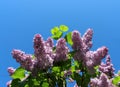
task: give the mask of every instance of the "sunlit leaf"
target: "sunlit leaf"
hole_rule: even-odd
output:
[[[60,67],[53,67],[52,70],[54,72],[60,72]]]
[[[14,79],[18,79],[16,78],[21,79],[25,78],[25,69],[21,67],[19,67],[19,69],[18,67],[12,76],[10,76]]]
[[[114,86],[115,85],[119,84],[117,83],[120,82],[120,76],[118,76],[114,78],[112,82],[113,82]]]
[[[68,31],[68,27],[65,25],[60,25],[60,30],[64,32]]]
[[[79,67],[79,65],[78,61],[74,60],[74,65],[78,67]]]
[[[64,71],[61,72],[61,77],[65,76],[64,75]]]
[[[65,40],[69,43],[67,44],[73,45],[72,36],[72,32],[70,32],[65,36]]]
[[[60,38],[61,37],[63,33],[60,31],[57,32],[57,33],[52,36],[52,38],[56,40]]]
[[[75,65],[74,65],[72,66],[71,67],[71,71],[73,72],[77,71],[75,69]]]
[[[57,27],[53,27],[55,28],[51,29],[51,33],[54,35],[55,35],[59,32],[59,28]]]

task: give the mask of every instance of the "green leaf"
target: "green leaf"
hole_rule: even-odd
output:
[[[68,31],[68,27],[65,25],[60,25],[60,30],[64,32]]]
[[[75,65],[74,65],[72,66],[71,67],[71,71],[73,72],[77,71],[75,69]]]
[[[71,71],[74,72],[75,72],[75,71],[80,69],[79,66],[79,65],[78,61],[75,61],[74,59],[73,64],[71,67]]]
[[[60,31],[57,31],[59,32],[55,32],[57,33],[53,35],[52,38],[56,40],[57,40],[64,34]]]
[[[78,61],[74,60],[74,65],[77,67],[79,67],[79,65]]]
[[[11,85],[11,87],[19,87],[20,83],[20,79],[13,79]]]
[[[72,36],[72,32],[70,32],[65,36],[65,40],[69,43],[67,44],[73,45]]]
[[[95,73],[90,75],[92,76],[90,77],[95,77],[100,75],[99,66],[96,66],[94,67]]]
[[[75,72],[72,73],[72,77],[75,81],[76,80],[77,85],[80,86],[82,81],[81,80],[81,75]]]
[[[42,87],[49,87],[49,83],[45,82],[43,82],[42,85]]]
[[[53,67],[52,70],[54,72],[60,72],[60,67]]]
[[[65,76],[64,75],[64,71],[61,72],[61,77]]]
[[[58,78],[57,83],[58,87],[66,87],[66,83],[65,79],[61,78]]]
[[[51,33],[54,35],[55,35],[59,32],[59,28],[57,27],[53,27],[55,28],[51,29]]]
[[[67,69],[68,70],[71,66],[71,59],[67,59],[69,60],[63,61],[62,60],[61,67],[63,71]]]
[[[39,85],[39,82],[35,79],[33,79],[34,85],[37,86]]]
[[[88,87],[88,85],[90,81],[91,76],[88,74],[86,73],[82,76],[84,76],[83,79],[84,77],[83,86],[84,87]]]
[[[113,82],[114,86],[115,85],[119,84],[117,83],[120,82],[120,76],[118,76],[114,78],[112,82]]]
[[[100,66],[95,66],[94,68],[96,71],[99,67]]]
[[[25,87],[29,87],[28,83],[27,85],[26,83]]]
[[[22,67],[18,67],[20,68],[17,68],[13,75],[11,77],[14,79],[21,79],[21,81],[24,77],[25,79],[25,69],[22,68]]]
[[[70,51],[68,54],[69,59],[70,58],[74,58],[73,57],[76,52],[77,51]]]

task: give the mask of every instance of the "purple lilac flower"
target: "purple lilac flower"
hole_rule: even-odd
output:
[[[50,46],[51,47],[55,46],[53,44],[53,39],[49,37],[45,43],[45,44]]]
[[[34,53],[36,58],[35,60],[36,60],[35,64],[36,62],[35,66],[36,66],[40,69],[47,69],[47,68],[52,66],[53,64],[53,58],[52,58],[54,55],[52,51],[52,45],[53,47],[52,39],[49,38],[46,42],[45,42],[40,34],[36,34],[34,38],[34,51],[35,49]]]
[[[83,44],[79,31],[73,31],[72,34],[72,38],[73,44],[72,48],[75,50],[81,50],[82,52]]]
[[[114,73],[115,69],[113,68],[113,64],[111,62],[110,55],[107,55],[106,58],[106,64],[102,63],[101,64],[99,67],[99,70],[107,75],[108,75],[109,78],[112,78],[115,74]]]
[[[92,29],[88,29],[83,36],[82,39],[84,47],[84,49],[86,52],[89,51],[92,46],[92,42],[93,30]]]
[[[54,61],[55,62],[64,61],[68,59],[67,55],[69,51],[68,46],[67,48],[65,39],[61,38],[57,41],[55,54]]]
[[[39,59],[39,57],[43,55],[45,52],[45,47],[43,39],[41,35],[40,34],[36,34],[34,37],[34,53],[36,58]]]
[[[97,87],[99,82],[99,79],[97,78],[93,78],[95,79],[91,79],[90,83],[90,87]]]
[[[85,64],[89,73],[94,74],[95,70],[94,68],[95,64],[94,66],[95,63],[96,62],[91,59],[94,58],[93,55],[93,51],[88,51],[86,54],[86,59]]]
[[[107,55],[108,51],[107,47],[103,47],[99,48],[95,51],[90,51],[86,52],[86,62],[85,63],[88,70],[91,74],[94,73],[95,69],[94,71],[94,67],[100,64],[102,59]]]
[[[10,75],[14,74],[14,73],[16,69],[15,69],[12,67],[8,67],[8,71]]]
[[[94,65],[99,65],[100,64],[102,59],[108,54],[108,48],[104,46],[100,48],[99,48],[95,51],[94,51],[92,60],[94,61]]]
[[[112,83],[104,73],[102,73],[99,79],[100,81],[98,85],[100,87],[113,87]]]
[[[72,48],[77,51],[75,52],[77,53],[75,53],[73,58],[78,61],[81,62],[81,60],[84,67],[85,65],[90,73],[94,73],[95,69],[94,71],[94,67],[100,64],[102,59],[106,56],[108,52],[108,48],[104,46],[100,48],[99,48],[95,51],[89,51],[92,46],[92,39],[93,33],[92,29],[88,29],[84,35],[82,36],[84,37],[81,37],[79,32],[77,31],[73,31],[72,34],[72,38],[73,44]]]
[[[34,65],[34,60],[32,60],[32,55],[28,54],[25,54],[23,51],[14,49],[12,52],[13,58],[15,58],[17,62],[19,62],[23,68],[24,68],[29,71],[31,71],[33,69]]]
[[[85,58],[85,53],[83,49],[83,42],[81,38],[80,33],[77,31],[73,31],[72,34],[72,39],[73,43],[72,47],[75,51],[76,49],[76,52],[74,56],[74,59],[78,61],[83,61]]]
[[[53,60],[49,55],[45,55],[47,56],[43,56],[45,57],[38,60],[36,60],[37,65],[36,65],[39,69],[44,70],[42,69],[47,69],[53,65]]]
[[[90,87],[114,87],[112,84],[111,80],[109,80],[107,76],[103,73],[102,72],[99,78],[97,78],[91,79],[90,83]]]

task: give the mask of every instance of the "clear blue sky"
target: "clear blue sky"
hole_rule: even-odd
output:
[[[58,0],[7,0],[0,0],[0,87],[5,87],[6,82],[10,79],[9,75],[7,72],[7,67],[12,66],[16,68],[20,65],[12,58],[11,53],[12,49],[17,48],[15,49],[20,49],[26,52],[27,53],[33,53],[33,38],[34,34],[39,33],[46,39],[50,34],[50,29],[55,26],[58,26],[62,24],[69,26],[70,30],[74,30],[75,29],[79,30],[82,34],[86,31],[87,28],[93,28],[94,32],[94,35],[93,40],[94,44],[93,48],[94,50],[101,46],[105,45],[109,48],[109,52],[111,56],[113,64],[116,69],[116,72],[120,67],[120,37],[120,0]],[[72,85],[68,85],[70,86],[72,87]]]

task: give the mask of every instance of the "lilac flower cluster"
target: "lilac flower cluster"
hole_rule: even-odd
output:
[[[78,61],[83,61],[85,58],[85,53],[83,49],[84,48],[82,39],[79,32],[77,31],[73,31],[72,34],[72,39],[73,43],[72,48],[77,51],[76,52],[74,55],[74,59]]]
[[[110,55],[107,55],[106,58],[106,64],[102,63],[101,63],[99,67],[99,71],[104,73],[110,78],[114,77],[115,73],[114,75],[115,68],[114,70],[113,65],[111,62]]]
[[[34,65],[40,69],[46,69],[52,66],[53,64],[53,58],[52,57],[54,56],[52,52],[52,48],[53,44],[52,39],[50,38],[45,42],[40,34],[36,34],[34,38],[34,54],[36,58],[35,59],[36,61],[35,62],[36,64]]]
[[[82,38],[84,49],[86,52],[89,51],[92,46],[92,42],[93,30],[92,29],[88,29],[85,33]]]
[[[82,36],[84,37],[81,37],[79,32],[77,31],[73,31],[72,34],[73,46],[71,47],[75,50],[77,50],[77,51],[74,56],[74,59],[80,62],[81,60],[84,66],[85,65],[87,67],[88,71],[91,71],[89,72],[94,73],[94,67],[100,64],[102,59],[107,55],[108,51],[107,47],[103,46],[104,47],[99,48],[95,51],[90,51],[90,49],[92,46],[92,37],[93,33],[92,29],[88,29],[84,35]]]
[[[32,58],[32,55],[28,54],[26,54],[22,51],[14,49],[12,52],[13,58],[15,58],[17,62],[19,62],[23,68],[24,68],[29,71],[33,71],[33,70],[37,64],[37,67],[41,68],[39,69],[44,69],[48,67],[52,66],[53,60],[51,57],[52,57],[52,40],[53,39],[49,38],[48,39],[46,42],[44,41],[43,40],[41,36],[42,35],[36,34],[34,38],[34,46],[35,54],[34,52],[35,58]]]
[[[86,52],[86,61],[87,59],[86,63],[85,63],[87,68],[89,72],[94,73],[94,67],[100,64],[102,59],[107,55],[108,49],[107,48],[103,46],[104,47],[99,48],[95,51],[90,51]]]
[[[64,61],[68,59],[67,55],[69,51],[68,46],[67,48],[65,39],[61,38],[58,41],[56,45],[56,48],[54,53],[53,50],[53,46],[54,48],[53,41],[51,38],[46,39],[48,40],[46,41],[45,42],[40,34],[36,34],[34,38],[34,54],[35,58],[32,58],[32,55],[26,54],[22,51],[14,49],[12,52],[13,58],[15,58],[17,62],[19,62],[23,68],[24,68],[29,71],[37,70],[38,69],[38,68],[42,70],[45,69],[49,68],[49,67],[53,66],[53,61],[56,62],[60,61]],[[36,67],[37,69],[35,69]]]
[[[67,48],[65,39],[61,38],[57,41],[55,53],[54,62],[64,61],[68,59],[67,55],[69,51],[68,46]]]
[[[101,74],[99,78],[97,78],[91,79],[90,83],[90,87],[114,87],[112,84],[111,80],[109,80],[106,74],[102,73]]]
[[[14,49],[12,52],[13,58],[15,58],[17,62],[19,62],[23,68],[24,68],[29,71],[33,71],[32,70],[34,66],[34,60],[32,59],[32,55],[28,54],[25,54],[23,51]]]

